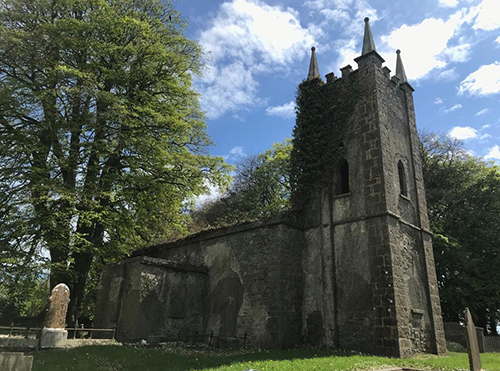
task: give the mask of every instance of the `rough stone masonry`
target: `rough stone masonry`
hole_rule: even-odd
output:
[[[366,18],[362,55],[355,59],[359,69],[345,66],[340,79],[329,73],[325,82],[321,79],[313,48],[307,80],[302,84],[315,83],[326,92],[325,107],[338,112],[343,122],[332,122],[342,134],[342,158],[332,158],[339,168],[326,187],[318,179],[318,185],[312,188],[308,203],[298,212],[280,215],[270,219],[202,232],[172,243],[155,245],[138,251],[130,258],[105,268],[101,278],[96,315],[96,327],[117,327],[118,340],[138,340],[153,335],[175,341],[180,333],[220,334],[226,336],[241,336],[248,333],[247,344],[264,347],[289,347],[304,344],[314,344],[398,357],[407,357],[417,353],[446,353],[445,344],[416,127],[412,87],[408,83],[399,51],[396,60],[396,75],[392,77],[375,47],[369,23]],[[339,138],[329,138],[333,144]]]

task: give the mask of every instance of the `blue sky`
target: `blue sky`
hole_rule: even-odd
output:
[[[198,41],[206,53],[206,68],[203,76],[195,78],[195,87],[202,95],[202,107],[206,111],[208,131],[216,145],[210,149],[212,154],[226,157],[227,161],[234,163],[246,155],[259,153],[291,135],[294,124],[294,104],[296,87],[307,76],[311,45],[315,45],[321,76],[333,71],[339,77],[341,67],[350,64],[357,69],[354,58],[360,55],[365,16],[369,17],[377,49],[386,61],[385,65],[395,72],[396,49],[400,49],[407,75],[415,91],[414,95],[418,128],[444,133],[464,141],[467,148],[472,154],[500,163],[500,0],[301,0],[175,0],[175,6],[189,23],[186,32],[187,36]]]

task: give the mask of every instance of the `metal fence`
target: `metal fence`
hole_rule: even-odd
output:
[[[247,342],[247,333],[244,334],[244,336],[225,336],[215,335],[214,331],[208,334],[200,334],[198,330],[191,332],[184,331],[179,330],[177,336],[176,342],[177,346],[180,342],[184,343],[195,344],[204,344],[210,347],[232,348],[239,347],[245,347]]]
[[[110,335],[109,339],[115,339],[116,331],[116,327],[109,329],[102,329],[90,327],[85,328],[83,324],[80,326],[76,325],[73,327],[64,329],[68,332],[68,339],[93,339],[94,334],[98,333],[103,335],[108,334]],[[40,338],[41,334],[42,328],[36,327],[17,327],[12,324],[9,326],[0,326],[0,334],[7,335],[7,337],[23,337],[27,339],[31,337]]]
[[[489,336],[484,336],[483,340],[484,344],[484,348],[485,352],[500,352],[500,336],[491,336],[487,335]]]

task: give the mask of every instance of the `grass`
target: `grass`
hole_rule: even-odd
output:
[[[145,371],[240,371],[250,369],[256,369],[262,371],[309,371],[366,370],[385,367],[399,366],[435,370],[468,370],[468,359],[466,353],[450,353],[445,357],[426,355],[417,356],[409,359],[395,359],[314,349],[302,349],[259,351],[236,351],[200,350],[179,347],[169,348],[139,348],[126,346],[104,345],[102,346],[91,346],[65,350],[52,350],[33,353],[34,357],[33,371]],[[500,371],[500,354],[487,353],[481,355],[483,369],[489,371]]]

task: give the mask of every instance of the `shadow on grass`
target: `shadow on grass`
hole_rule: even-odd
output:
[[[160,348],[149,348],[126,346],[111,346],[88,346],[79,348],[63,350],[53,350],[34,352],[34,361],[33,371],[71,370],[85,370],[97,371],[106,370],[137,370],[141,371],[164,370],[186,371],[208,369],[234,365],[236,369],[255,368],[251,366],[260,363],[313,359],[319,357],[347,357],[353,355],[349,353],[315,349],[263,350],[240,350],[224,351],[216,349],[178,347]]]
[[[406,359],[396,359],[319,349],[258,350],[232,351],[181,347],[159,348],[139,348],[127,346],[108,346],[91,346],[66,350],[52,350],[33,353],[35,359],[33,371],[52,371],[59,370],[88,371],[188,371],[195,370],[240,371],[250,369],[256,369],[262,371],[306,371],[366,370],[378,368],[395,366],[437,370],[463,370],[468,369],[467,354],[451,353],[449,357],[440,357],[427,355]],[[484,357],[483,368],[489,371],[500,371],[500,354]]]

